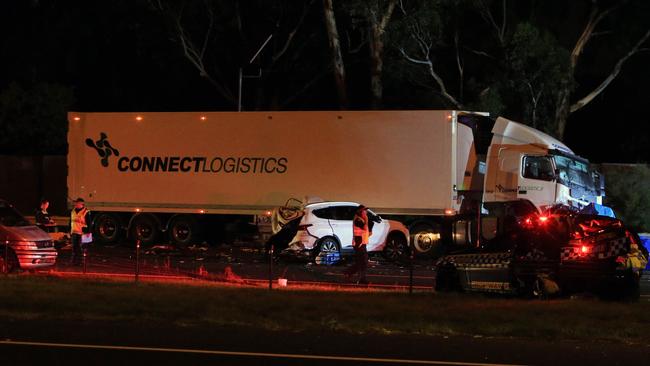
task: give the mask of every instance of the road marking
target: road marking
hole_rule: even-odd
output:
[[[254,357],[263,358],[278,358],[312,360],[344,361],[353,362],[382,363],[405,364],[432,365],[440,365],[457,366],[461,365],[474,366],[521,366],[512,364],[480,363],[427,360],[380,358],[350,357],[344,356],[309,355],[277,353],[249,352],[226,351],[193,349],[150,347],[126,346],[118,346],[83,344],[75,344],[43,342],[11,341],[6,340],[0,341],[0,345],[11,345],[62,348],[105,350],[140,351],[151,352],[183,353],[212,355]]]

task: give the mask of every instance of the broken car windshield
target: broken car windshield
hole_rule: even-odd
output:
[[[554,157],[556,166],[559,172],[558,177],[559,181],[570,186],[577,185],[584,188],[594,189],[594,184],[593,179],[590,173],[588,164],[574,159],[557,155]]]

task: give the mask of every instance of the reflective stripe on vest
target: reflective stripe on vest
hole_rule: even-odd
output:
[[[86,225],[86,215],[89,211],[85,207],[77,213],[74,208],[71,212],[71,233],[83,235],[83,229]]]

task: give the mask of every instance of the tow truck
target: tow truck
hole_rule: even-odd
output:
[[[492,292],[530,297],[545,297],[586,291],[609,297],[622,298],[638,298],[640,279],[647,263],[648,251],[641,243],[638,235],[626,228],[620,220],[610,217],[581,213],[565,206],[552,207],[543,212],[538,212],[534,205],[527,200],[511,202],[496,220],[486,217],[483,233],[488,233],[477,246],[443,256],[435,262],[436,291]]]

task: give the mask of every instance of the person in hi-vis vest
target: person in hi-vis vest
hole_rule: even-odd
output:
[[[349,267],[346,272],[346,276],[349,280],[356,273],[360,274],[357,283],[363,284],[367,284],[366,273],[368,259],[367,246],[371,232],[370,232],[368,216],[366,206],[360,205],[357,209],[353,219],[353,246],[355,259],[353,265]]]
[[[74,207],[71,212],[71,222],[70,226],[71,230],[71,239],[73,248],[72,255],[72,261],[73,265],[82,265],[82,244],[87,244],[82,242],[82,237],[86,236],[90,237],[90,211],[85,206],[85,202],[83,198],[77,198],[74,202]]]

